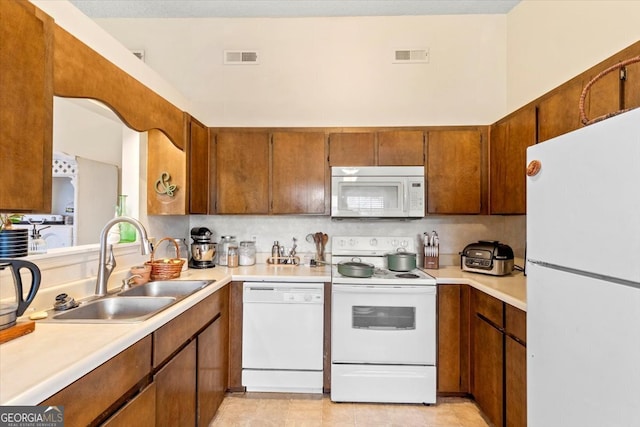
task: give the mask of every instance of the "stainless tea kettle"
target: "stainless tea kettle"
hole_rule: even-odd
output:
[[[24,313],[35,297],[40,285],[41,275],[39,268],[34,263],[27,261],[15,259],[4,259],[0,258],[0,330],[8,328],[16,324],[16,319]],[[31,277],[31,284],[26,299],[24,298],[22,282],[22,270],[29,270]],[[7,269],[10,269],[13,283],[13,286],[7,284]]]

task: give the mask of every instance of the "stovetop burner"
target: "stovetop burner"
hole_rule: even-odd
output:
[[[419,278],[420,277],[416,274],[412,273],[399,273],[401,274],[396,274],[396,277],[400,278],[404,278],[409,279]]]

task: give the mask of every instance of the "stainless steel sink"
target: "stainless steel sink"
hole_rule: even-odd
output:
[[[215,282],[215,280],[169,280],[167,281],[154,281],[141,285],[135,286],[128,290],[119,293],[118,295],[122,297],[185,297]]]
[[[130,323],[142,321],[149,318],[176,302],[176,297],[133,297],[129,298],[107,297],[82,304],[79,307],[54,315],[51,321],[61,321],[83,323]]]

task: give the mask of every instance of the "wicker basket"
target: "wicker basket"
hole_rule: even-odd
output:
[[[178,244],[171,238],[165,237],[156,244],[151,254],[150,261],[145,262],[145,265],[151,265],[151,272],[150,276],[151,280],[168,280],[180,277],[182,267],[184,263],[184,259],[180,259],[180,250]],[[161,242],[167,240],[175,245],[177,258],[167,258],[159,260],[154,260],[155,250],[159,247]]]

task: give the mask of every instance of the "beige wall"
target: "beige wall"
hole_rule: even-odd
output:
[[[163,76],[194,104],[194,115],[209,126],[361,126],[486,124],[505,114],[506,44],[506,15],[461,15],[455,16],[314,18],[289,18],[267,19],[246,18],[158,19],[99,19],[98,23],[130,49],[145,49],[147,64]],[[223,65],[224,49],[246,49],[259,51],[260,65]],[[430,48],[429,64],[393,64],[394,49]]]
[[[613,0],[600,1],[596,0],[524,0],[507,15],[507,110],[512,111],[527,103],[640,39],[640,26],[637,21],[640,16],[640,1],[636,0],[617,1]]]

